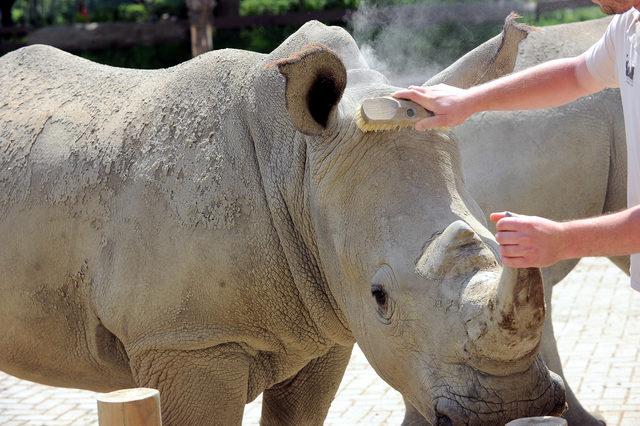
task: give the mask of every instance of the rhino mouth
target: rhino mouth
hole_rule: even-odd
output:
[[[433,414],[431,424],[435,426],[480,425],[490,425],[503,424],[518,418],[540,416],[561,416],[566,409],[565,391],[562,379],[554,373],[547,370],[534,384],[531,391],[525,392],[516,381],[518,377],[513,378],[515,389],[511,392],[504,385],[505,380],[509,380],[509,376],[496,378],[502,383],[501,389],[481,388],[471,388],[464,394],[456,392],[450,387],[434,399]],[[491,383],[492,378],[485,378],[485,382]]]

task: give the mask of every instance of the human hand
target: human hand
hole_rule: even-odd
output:
[[[562,223],[535,216],[516,215],[504,212],[490,214],[490,220],[496,223],[496,240],[500,245],[499,249],[504,265],[515,268],[538,267],[545,267],[555,263],[565,258],[564,253],[566,246],[564,235],[564,229]]]
[[[415,129],[419,131],[423,131],[429,128],[448,127],[452,127],[461,124],[474,112],[471,106],[470,98],[468,90],[442,84],[429,87],[415,86],[411,86],[407,89],[399,90],[391,95],[397,98],[406,99],[415,102],[434,113],[434,116],[423,119],[419,121],[415,124]]]

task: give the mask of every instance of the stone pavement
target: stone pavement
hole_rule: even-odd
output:
[[[640,295],[630,289],[627,277],[609,262],[602,259],[584,259],[570,275],[556,287],[553,297],[553,320],[567,377],[585,407],[592,411],[600,411],[610,425],[640,426]],[[97,425],[96,404],[93,392],[48,387],[25,381],[0,373],[0,426],[37,425]],[[361,351],[356,347],[344,378],[326,421],[326,425],[399,425],[404,415],[401,397],[377,376],[368,364]],[[245,425],[257,425],[260,412],[260,398],[246,406],[244,421]]]

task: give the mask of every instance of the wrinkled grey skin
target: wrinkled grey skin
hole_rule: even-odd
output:
[[[0,58],[0,153],[0,287],[0,321],[5,327],[0,339],[0,369],[23,378],[53,385],[108,391],[133,385],[160,389],[165,425],[240,424],[244,405],[263,392],[263,424],[321,424],[346,367],[353,344],[357,342],[377,372],[434,424],[499,424],[518,417],[559,413],[564,407],[563,383],[544,366],[537,352],[544,320],[544,299],[539,269],[503,270],[496,261],[496,243],[477,217],[482,215],[463,187],[457,145],[448,133],[404,131],[362,134],[354,124],[355,109],[363,98],[393,92],[382,76],[366,68],[351,37],[343,30],[309,22],[269,55],[231,50],[212,52],[170,69],[153,71],[119,69],[98,65],[49,47],[33,45]]]
[[[463,170],[467,187],[485,213],[507,210],[561,220],[595,216],[626,208],[626,149],[623,114],[618,90],[606,90],[559,108],[533,111],[509,112],[490,112],[477,114],[453,131],[460,141]],[[548,60],[579,55],[586,50],[602,36],[611,18],[534,29],[521,43],[518,50],[513,52],[516,71]],[[562,262],[542,270],[548,311],[542,345],[542,355],[550,369],[564,377],[551,322],[551,303],[552,287],[568,274],[578,260]],[[571,425],[596,425],[604,423],[584,410],[567,383],[568,410],[564,416]],[[611,260],[628,274],[628,256]],[[407,424],[420,424],[418,417],[408,408]],[[465,68],[469,67],[468,60],[457,64]],[[438,75],[428,85],[437,82]]]

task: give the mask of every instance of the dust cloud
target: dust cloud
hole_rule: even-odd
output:
[[[462,23],[435,24],[439,10],[411,5],[400,7],[381,7],[368,0],[362,0],[358,9],[349,18],[348,29],[358,44],[364,58],[370,67],[382,73],[396,86],[420,85],[468,51],[494,35],[500,33],[500,24],[482,26],[479,31],[477,25],[466,25]]]

